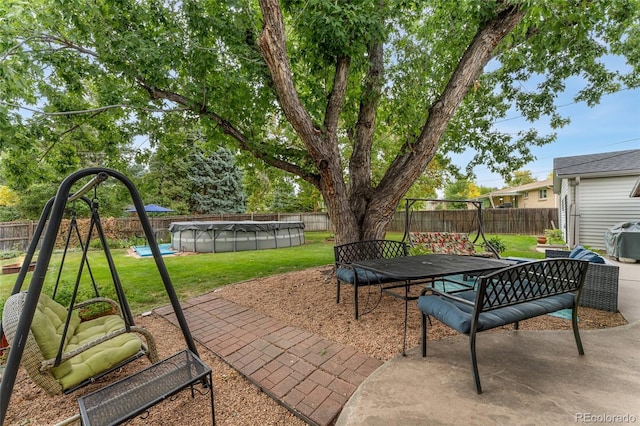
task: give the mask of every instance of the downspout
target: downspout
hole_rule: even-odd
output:
[[[575,226],[574,228],[575,216],[574,218],[575,205],[572,201],[568,207],[567,218],[567,223],[565,224],[567,231],[567,244],[570,249],[576,245],[574,243],[575,239]]]
[[[574,180],[574,205],[573,224],[573,246],[580,245],[580,213],[579,194],[580,176],[577,176]]]

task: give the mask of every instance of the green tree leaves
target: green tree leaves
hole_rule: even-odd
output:
[[[563,2],[452,0],[425,1],[267,0],[252,1],[178,0],[64,0],[23,2],[8,0],[0,5],[0,76],[6,84],[0,86],[0,146],[3,170],[12,187],[25,187],[70,169],[100,163],[126,170],[135,162],[164,156],[166,152],[188,153],[166,134],[181,140],[194,133],[208,146],[225,145],[253,156],[252,161],[295,175],[288,181],[297,192],[306,183],[320,193],[335,222],[337,238],[344,241],[381,235],[394,209],[416,180],[422,179],[421,193],[429,192],[442,176],[431,179],[435,163],[447,168],[450,153],[473,149],[478,153],[469,165],[482,164],[506,177],[532,159],[531,147],[551,142],[555,136],[524,127],[508,133],[496,130],[495,122],[515,113],[533,122],[546,120],[553,130],[569,123],[557,110],[557,96],[572,78],[583,83],[574,100],[596,105],[604,93],[640,85],[640,6],[638,0],[602,0]],[[602,57],[621,54],[629,62],[626,69],[606,68]],[[45,161],[31,177],[17,176],[37,158]],[[138,145],[137,140],[149,140],[148,146]]]

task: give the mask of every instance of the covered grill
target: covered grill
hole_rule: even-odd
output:
[[[607,254],[623,262],[634,262],[640,260],[640,221],[634,221],[632,222],[622,222],[617,224],[605,232],[604,238],[605,246]]]

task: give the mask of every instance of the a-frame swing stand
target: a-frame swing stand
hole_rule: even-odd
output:
[[[73,173],[62,182],[55,197],[46,204],[12,291],[12,295],[20,292],[30,264],[39,245],[40,249],[16,329],[0,384],[0,424],[4,424],[10,399],[30,329],[67,204],[80,198],[109,178],[114,178],[124,184],[129,192],[157,267],[186,343],[186,349],[133,375],[80,398],[79,402],[83,424],[116,424],[134,417],[158,402],[199,381],[209,388],[213,421],[215,425],[211,369],[200,361],[197,349],[161,254],[141,198],[133,183],[120,172],[104,168],[89,168]],[[92,178],[81,189],[71,194],[72,185],[88,177]],[[123,392],[131,392],[136,398],[118,398]],[[116,291],[122,291],[121,285]]]
[[[405,198],[405,228],[403,238],[404,242],[411,244],[410,231],[411,233],[412,207],[418,202],[456,203],[466,203],[475,209],[475,219],[477,223],[477,233],[471,242],[475,245],[480,243],[490,253],[497,258],[501,258],[499,252],[488,242],[484,233],[483,215],[482,208],[482,202],[477,200],[465,199],[460,200],[444,199],[422,198]]]

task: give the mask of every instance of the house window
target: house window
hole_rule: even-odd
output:
[[[547,199],[547,189],[540,189],[539,192],[539,198],[540,200],[544,200]]]
[[[523,197],[525,200],[529,198],[529,192],[525,192],[523,196]]]

